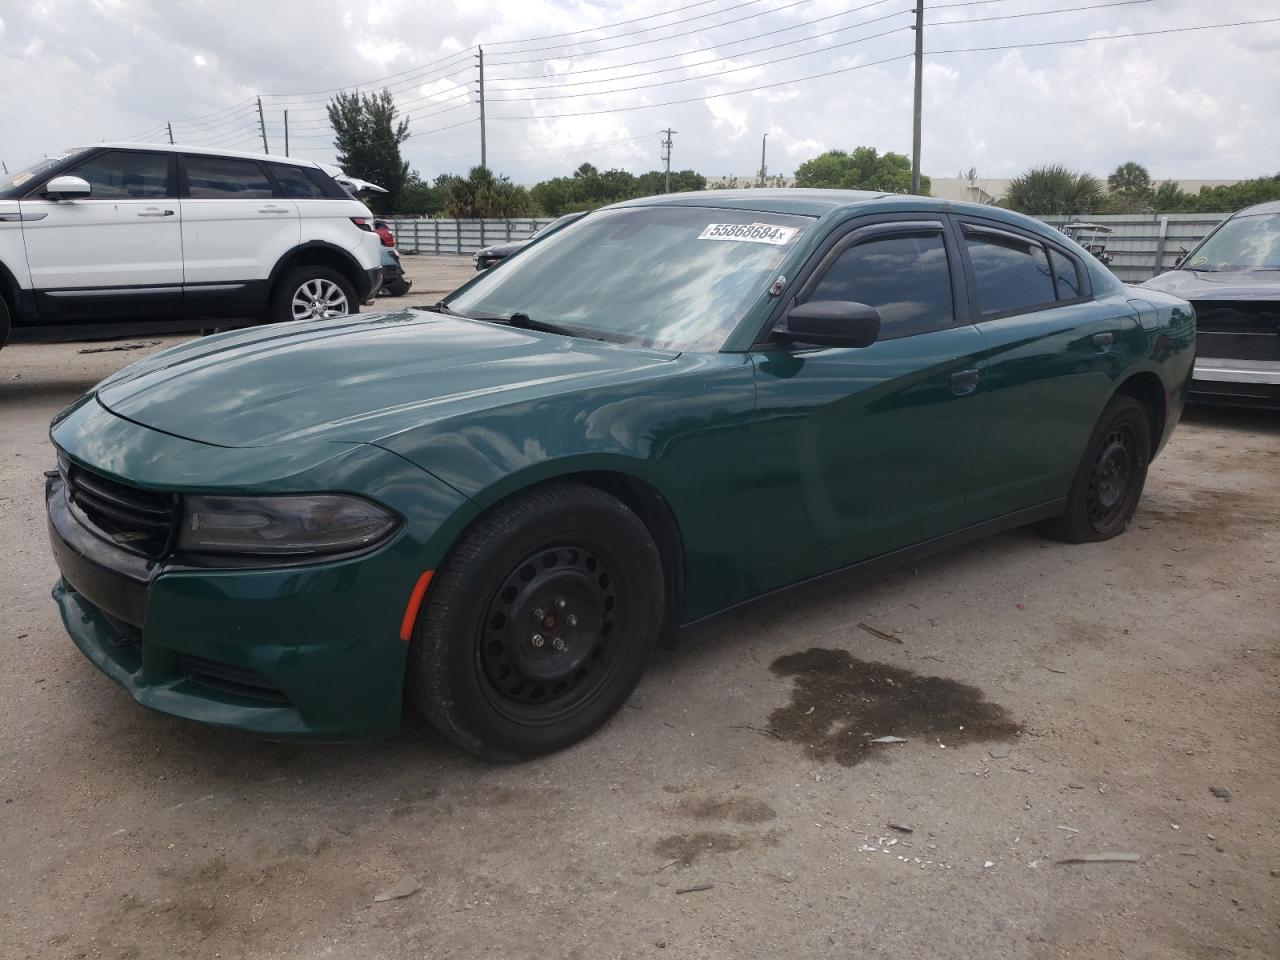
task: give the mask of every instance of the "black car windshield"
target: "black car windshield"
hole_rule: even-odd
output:
[[[82,148],[52,157],[45,157],[0,179],[0,196],[18,188],[30,188],[42,174],[52,169],[74,155],[86,152],[87,148]]]
[[[776,268],[814,218],[718,208],[657,205],[601,210],[565,227],[522,252],[447,301],[448,309],[476,318],[507,318],[520,313],[530,320],[605,339],[672,351],[717,351],[745,312],[773,281]]]
[[[1201,245],[1187,260],[1184,267],[1194,270],[1221,271],[1244,270],[1280,270],[1280,214],[1261,214],[1236,217],[1226,222]]]

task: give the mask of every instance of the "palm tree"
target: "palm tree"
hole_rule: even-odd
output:
[[[1103,203],[1105,191],[1101,180],[1089,174],[1073,171],[1061,165],[1054,164],[1028,170],[1012,180],[1005,194],[1003,204],[1008,208],[1035,216],[1087,214],[1094,211]]]
[[[1151,178],[1148,170],[1144,166],[1132,161],[1120,164],[1108,178],[1108,185],[1111,191],[1135,195],[1145,194],[1151,187]]]

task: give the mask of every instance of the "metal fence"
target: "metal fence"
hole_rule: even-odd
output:
[[[1112,232],[1105,236],[1107,251],[1114,256],[1110,268],[1123,281],[1137,283],[1173,267],[1181,247],[1189,250],[1228,214],[1162,214],[1102,215],[1075,218],[1060,216],[1041,218],[1047,223],[1058,228],[1069,222],[1085,220],[1110,227]],[[387,221],[396,235],[398,248],[404,253],[431,255],[467,255],[493,244],[528,239],[537,230],[551,222],[552,218],[486,219],[453,219],[395,218]]]
[[[494,244],[528,239],[540,228],[550,223],[555,218],[477,219],[461,219],[390,218],[387,222],[396,237],[396,246],[402,253],[432,255],[468,255]]]
[[[1073,217],[1057,216],[1040,218],[1047,223],[1060,229],[1065,223],[1085,221],[1110,227],[1112,232],[1104,236],[1106,249],[1113,257],[1110,268],[1120,280],[1131,283],[1142,282],[1172,267],[1180,254],[1180,248],[1188,251],[1230,214],[1202,213],[1094,215]]]

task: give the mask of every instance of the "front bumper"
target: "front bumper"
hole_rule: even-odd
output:
[[[198,569],[144,560],[100,539],[79,520],[67,501],[64,480],[55,473],[45,483],[49,536],[62,577],[52,591],[67,631],[84,656],[143,705],[168,714],[275,739],[349,740],[389,735],[400,728],[407,645],[399,639],[399,625],[417,570],[414,545],[402,531],[379,550],[361,557],[281,569]]]
[[[1205,401],[1243,405],[1274,406],[1280,407],[1280,361],[1198,357],[1195,364],[1191,391],[1194,398]]]

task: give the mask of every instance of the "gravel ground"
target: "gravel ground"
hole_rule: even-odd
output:
[[[135,350],[81,353],[122,344],[21,345],[0,351],[0,958],[624,957],[1273,958],[1280,956],[1280,712],[1276,693],[1280,664],[1280,424],[1273,416],[1192,412],[1154,467],[1133,527],[1112,543],[1070,548],[1022,530],[959,549],[862,585],[837,589],[724,626],[677,653],[662,652],[626,710],[591,740],[545,760],[491,767],[460,753],[418,722],[392,741],[339,746],[272,745],[144,711],[75,652],[47,594],[56,576],[44,534],[40,473],[52,464],[46,425],[55,412],[102,377],[157,346]],[[409,258],[416,298],[435,299],[470,273],[470,263]],[[843,725],[908,740],[850,752],[830,733]],[[1104,852],[1136,853],[1138,862],[1060,864],[1058,860]],[[402,883],[408,897],[376,900]]]

